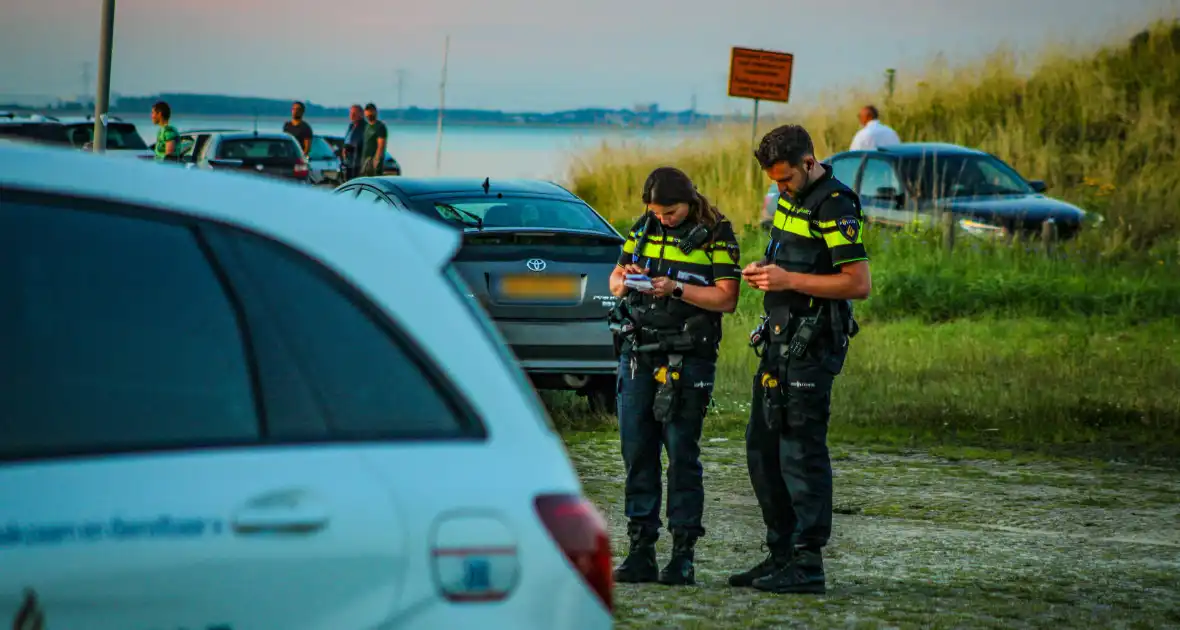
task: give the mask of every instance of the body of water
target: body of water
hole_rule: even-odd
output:
[[[389,149],[400,164],[405,176],[464,176],[502,178],[535,178],[564,180],[569,165],[578,153],[606,143],[640,143],[651,146],[673,145],[700,132],[696,130],[666,129],[634,129],[599,127],[537,127],[444,125],[442,143],[441,168],[436,171],[437,128],[433,125],[412,125],[386,121],[389,132]],[[171,121],[179,130],[218,129],[253,130],[256,121],[249,117],[211,117],[189,118],[178,115]],[[344,135],[348,120],[307,118],[314,132],[321,135]],[[154,141],[156,130],[149,117],[120,117],[135,124],[144,140],[150,144]],[[286,119],[259,118],[257,124],[259,131],[280,131]]]

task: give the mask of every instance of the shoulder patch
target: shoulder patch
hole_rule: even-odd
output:
[[[856,217],[848,216],[844,216],[837,220],[837,227],[841,234],[846,237],[848,241],[855,243],[861,229],[860,222]]]

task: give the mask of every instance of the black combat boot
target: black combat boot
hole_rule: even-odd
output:
[[[614,572],[614,581],[618,583],[639,583],[656,582],[659,576],[659,571],[656,559],[655,544],[658,538],[658,531],[646,530],[632,526],[628,532],[630,543],[628,555]]]
[[[752,585],[756,590],[780,594],[823,594],[827,591],[821,551],[817,549],[797,549],[794,554],[793,561],[773,574],[754,580]]]
[[[771,550],[767,557],[753,567],[743,572],[731,575],[728,579],[728,585],[735,587],[750,587],[755,580],[772,574],[790,563],[791,557],[789,551]]]
[[[673,547],[671,556],[669,561],[659,574],[659,580],[661,584],[672,586],[677,585],[695,585],[694,550],[696,537],[682,532],[674,532],[673,537]]]

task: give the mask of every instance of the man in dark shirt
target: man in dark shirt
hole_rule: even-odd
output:
[[[377,108],[373,103],[367,103],[364,109],[365,118],[368,123],[365,127],[362,154],[362,176],[378,176],[382,174],[384,169],[384,160],[387,137],[387,129],[385,124],[377,118]]]
[[[355,177],[361,172],[361,154],[364,142],[364,134],[366,126],[361,105],[355,104],[350,107],[349,114],[350,123],[343,137],[341,152],[341,161],[345,176],[345,181]]]
[[[305,156],[309,154],[313,133],[311,126],[303,120],[305,109],[304,103],[296,101],[292,105],[292,119],[283,125],[283,131],[295,137],[303,151]]]

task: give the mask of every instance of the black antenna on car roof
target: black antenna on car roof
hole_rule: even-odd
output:
[[[253,133],[256,138],[258,135],[258,114],[256,106],[253,110],[254,115],[253,118]]]
[[[484,189],[485,194],[489,194],[488,193],[490,186],[489,178],[485,177],[485,179],[482,185],[483,191]]]

